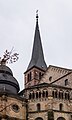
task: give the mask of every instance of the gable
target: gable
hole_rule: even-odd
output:
[[[51,83],[64,76],[65,75],[66,75],[72,71],[72,70],[63,68],[50,65],[45,73],[42,78],[40,82],[41,83],[46,82],[47,83]]]
[[[65,75],[62,77],[51,83],[52,84],[58,85],[59,87],[59,85],[64,87],[71,88],[72,88],[72,72],[68,73],[67,75]]]

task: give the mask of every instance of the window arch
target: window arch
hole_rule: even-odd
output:
[[[57,98],[57,93],[58,95],[57,90],[53,90],[55,91],[52,91],[52,94],[53,98]]]
[[[27,80],[29,83],[29,73],[27,76]]]
[[[68,101],[70,98],[70,96],[68,92]]]
[[[27,78],[28,83],[31,79],[32,81],[32,73],[30,73],[32,72],[28,73]]]
[[[31,92],[29,95],[29,99],[33,98],[32,97]]]
[[[40,117],[39,117],[34,120],[44,120]]]
[[[54,99],[54,91],[52,91],[52,95]]]
[[[36,70],[35,72],[35,76],[34,74],[35,79],[39,79],[39,74]]]
[[[48,97],[48,91],[46,91],[46,97]]]
[[[35,98],[35,94],[34,91],[31,91],[29,94],[29,99],[34,99]]]
[[[50,83],[52,79],[52,76],[50,76],[49,79]]]
[[[32,73],[30,71],[30,78],[29,78],[31,81],[32,77]]]
[[[69,92],[66,92],[65,95],[65,99],[67,100],[71,99],[70,98]]]
[[[69,85],[68,84],[68,79],[66,79],[65,82],[65,86]]]
[[[39,92],[39,98],[41,98],[41,92]]]
[[[45,97],[45,91],[43,91],[42,96]]]
[[[35,93],[33,91],[32,96],[33,100],[35,97]]]
[[[36,91],[36,96],[37,100],[39,98],[41,98],[41,91],[37,90],[39,91]]]
[[[41,108],[41,106],[39,102],[37,105],[37,111],[39,112]]]
[[[57,98],[57,89],[55,92],[55,98]]]
[[[36,92],[36,97],[38,100],[38,92]]]
[[[59,99],[63,99],[63,91],[59,91]]]
[[[56,120],[65,120],[65,118],[61,117],[60,117]]]
[[[41,79],[41,72],[39,72],[39,79]]]
[[[47,90],[43,90],[42,95],[43,99],[44,98],[48,97],[48,91]]]
[[[59,105],[59,110],[62,111],[63,109],[63,104],[61,102]]]

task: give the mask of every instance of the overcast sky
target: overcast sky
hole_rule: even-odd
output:
[[[16,63],[10,64],[7,65],[12,69],[12,70],[16,79],[17,79],[20,84],[20,88],[23,89],[24,85],[24,78],[23,74],[28,66],[31,57],[33,42],[34,38],[35,26],[36,21],[35,17],[37,8],[39,11],[39,26],[41,37],[45,60],[48,66],[51,65],[53,65],[72,69],[72,0],[0,0],[0,55],[1,57],[3,53],[6,49],[11,50],[13,46],[14,47],[14,51],[18,53],[19,53],[19,59]]]

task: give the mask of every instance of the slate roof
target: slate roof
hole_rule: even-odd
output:
[[[13,76],[13,74],[10,68],[5,65],[0,65],[0,74],[2,72],[10,74]]]
[[[19,85],[19,84],[17,80],[13,77],[13,74],[10,68],[5,65],[0,65],[0,92],[4,92],[2,91],[6,92],[5,91],[9,93],[12,93],[17,94],[18,91],[19,93],[19,88],[20,90]]]
[[[40,34],[38,22],[38,14],[36,17],[36,26],[35,31],[34,42],[33,47],[31,60],[27,69],[28,70],[32,68],[34,66],[35,66],[41,69],[46,70],[47,68],[47,66],[44,59],[43,49],[42,46]]]

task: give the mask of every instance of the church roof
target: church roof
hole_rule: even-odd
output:
[[[0,65],[0,92],[4,92],[17,94],[19,91],[19,86],[18,82],[13,76],[13,74],[10,68],[5,65]]]
[[[35,31],[34,42],[33,47],[31,60],[27,69],[28,70],[32,68],[34,66],[44,70],[48,69],[47,68],[47,66],[44,59],[43,49],[42,46],[40,34],[38,22],[38,13],[36,16],[36,26]]]
[[[10,74],[13,76],[13,74],[10,68],[4,65],[0,65],[0,73],[3,72]]]

